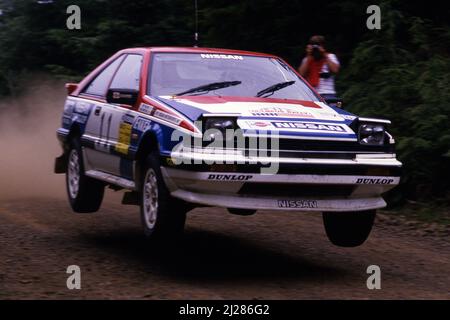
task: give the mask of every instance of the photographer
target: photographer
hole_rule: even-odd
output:
[[[340,66],[339,62],[335,54],[328,53],[325,48],[325,37],[318,35],[311,36],[311,38],[306,48],[306,56],[303,60],[298,70],[301,75],[315,88],[318,93],[326,99],[329,98],[335,98],[336,94],[334,82],[334,75],[338,73]]]

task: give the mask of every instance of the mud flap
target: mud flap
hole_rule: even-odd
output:
[[[139,193],[135,191],[130,191],[124,193],[122,201],[122,204],[127,205],[139,205]]]
[[[55,157],[54,172],[55,173],[59,174],[62,173],[66,173],[67,169],[67,156],[64,154],[60,156],[56,158]]]

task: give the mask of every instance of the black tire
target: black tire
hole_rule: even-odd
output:
[[[227,208],[228,212],[235,215],[246,216],[254,215],[257,211],[258,210],[250,209],[241,209],[231,208]]]
[[[140,197],[140,208],[141,220],[145,237],[150,240],[158,240],[162,239],[169,240],[178,240],[183,233],[186,217],[187,208],[178,200],[172,197],[163,180],[160,168],[159,156],[154,152],[147,157],[142,170]]]
[[[370,211],[352,212],[323,212],[323,220],[326,233],[329,239],[334,245],[344,247],[355,247],[364,243],[370,234],[376,214],[376,210],[368,210]]]
[[[80,143],[77,139],[73,139],[71,144],[67,159],[66,184],[66,188],[70,204],[73,211],[80,213],[90,213],[98,211],[102,202],[104,194],[104,183],[89,177],[84,174],[84,167]]]

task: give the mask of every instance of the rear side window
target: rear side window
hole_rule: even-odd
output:
[[[140,74],[142,62],[142,56],[137,54],[128,54],[125,59],[119,68],[111,84],[110,88],[117,89],[122,89],[139,90]]]
[[[112,77],[120,64],[124,58],[124,56],[121,56],[115,60],[107,66],[104,70],[100,72],[97,76],[88,86],[83,93],[104,97],[106,94],[107,89]]]

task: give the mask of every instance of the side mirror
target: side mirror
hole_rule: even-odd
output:
[[[340,108],[344,107],[343,106],[343,99],[341,98],[336,97],[334,98],[324,98],[325,101],[328,105]]]
[[[121,104],[133,106],[136,104],[139,92],[137,90],[123,89],[109,89],[107,93],[107,95],[106,99],[107,103],[117,104]]]

